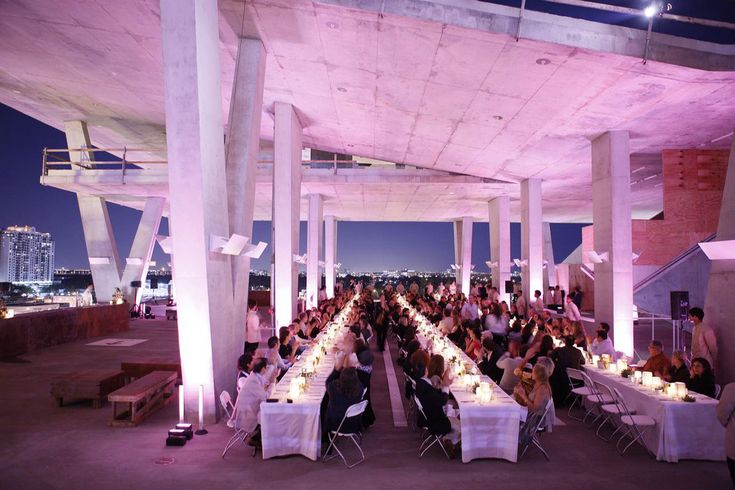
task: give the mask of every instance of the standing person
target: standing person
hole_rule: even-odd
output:
[[[518,297],[516,301],[516,309],[518,314],[521,319],[525,319],[527,312],[527,303],[522,290],[520,288],[518,291]]]
[[[576,286],[574,290],[573,297],[573,301],[576,306],[578,310],[581,310],[582,304],[583,294],[579,286]]]
[[[544,303],[542,298],[542,294],[540,290],[536,290],[534,293],[535,300],[533,305],[533,309],[536,313],[540,315],[544,313]]]
[[[731,383],[725,386],[718,404],[716,410],[717,417],[720,423],[726,428],[725,439],[725,443],[727,463],[733,485],[735,486],[735,421],[732,416],[735,414],[735,383]]]
[[[692,358],[705,358],[715,372],[718,350],[717,339],[714,330],[709,326],[703,323],[704,313],[702,309],[698,307],[694,307],[688,311],[689,320],[693,322],[694,326],[692,334],[692,343],[691,352]]]
[[[257,349],[261,339],[260,332],[260,319],[258,313],[258,309],[257,302],[252,299],[248,299],[248,312],[246,318],[245,340],[244,347],[244,354],[252,353]]]
[[[565,317],[571,321],[581,321],[581,315],[578,307],[574,301],[571,296],[567,296],[566,300],[565,311]]]

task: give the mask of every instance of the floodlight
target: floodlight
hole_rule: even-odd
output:
[[[643,10],[643,15],[647,18],[651,18],[656,15],[656,14],[659,10],[657,4],[652,4],[648,6]]]

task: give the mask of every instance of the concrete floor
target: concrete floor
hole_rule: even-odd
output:
[[[376,354],[373,379],[373,400],[378,422],[366,433],[363,445],[368,460],[350,471],[335,460],[325,463],[294,457],[266,460],[251,457],[249,448],[235,447],[223,461],[221,451],[232,432],[222,423],[209,427],[209,435],[195,438],[182,448],[167,448],[164,444],[166,431],[177,419],[176,401],[133,429],[107,427],[111,412],[109,405],[96,410],[84,402],[58,408],[49,394],[49,381],[55,374],[85,368],[119,368],[120,361],[137,358],[177,356],[176,323],[159,320],[134,320],[130,331],[115,337],[148,339],[133,347],[88,347],[89,340],[53,347],[26,355],[22,359],[0,361],[0,489],[103,488],[246,488],[377,488],[388,489],[418,486],[431,489],[459,485],[464,489],[497,486],[507,488],[557,488],[580,484],[591,489],[623,488],[710,489],[731,487],[725,463],[684,461],[677,464],[655,462],[641,448],[633,448],[622,458],[612,446],[596,438],[592,431],[567,418],[564,410],[559,413],[564,424],[541,438],[552,459],[548,463],[533,449],[518,463],[482,459],[468,464],[446,460],[439,450],[429,452],[422,460],[417,459],[418,435],[406,428],[393,428],[383,358]],[[160,458],[173,458],[172,464],[156,464]]]

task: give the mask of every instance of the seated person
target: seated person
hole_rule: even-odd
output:
[[[260,406],[262,402],[266,400],[274,381],[273,376],[267,376],[267,369],[268,365],[266,359],[260,358],[254,362],[251,375],[247,377],[237,397],[232,416],[226,424],[230,427],[236,427],[251,434],[251,443],[259,441],[260,437],[259,431],[260,423]]]
[[[499,383],[503,375],[503,370],[497,366],[497,361],[502,357],[503,353],[494,341],[493,336],[485,336],[482,341],[482,352],[479,360],[478,361],[478,367],[481,373],[486,375],[492,379],[495,383]]]
[[[326,420],[327,430],[333,431],[338,429],[347,410],[350,406],[361,401],[364,388],[358,377],[355,367],[344,367],[339,371],[339,375],[335,377],[330,376],[326,384],[329,399],[326,411]],[[359,416],[346,420],[340,431],[346,433],[358,433],[361,429],[361,422]]]
[[[447,391],[452,382],[449,369],[445,369],[445,365],[443,355],[435,354],[430,357],[427,369],[427,376],[434,388]]]
[[[525,363],[523,357],[520,356],[519,352],[520,344],[516,340],[509,343],[509,351],[502,355],[496,363],[497,367],[503,370],[503,374],[499,385],[506,393],[510,393],[520,380],[515,373],[515,370],[522,367]]]
[[[608,334],[604,329],[600,329],[596,331],[597,335],[591,344],[590,349],[591,354],[601,356],[607,353],[614,362],[616,359],[616,353],[612,341],[609,339]]]
[[[455,456],[455,445],[460,441],[460,426],[459,421],[456,417],[448,418],[443,407],[448,403],[448,394],[440,390],[433,387],[428,375],[428,369],[421,363],[415,365],[415,374],[420,376],[416,384],[416,396],[421,404],[423,412],[426,417],[425,421],[419,420],[420,425],[424,422],[430,433],[436,435],[440,435],[445,437],[443,444],[448,447],[450,455]]]
[[[709,397],[714,398],[716,393],[715,380],[714,374],[709,362],[706,359],[699,357],[692,359],[691,377],[687,387],[690,390]]]
[[[657,340],[652,340],[648,348],[650,357],[646,362],[641,371],[649,371],[653,373],[653,375],[663,379],[669,372],[671,365],[670,361],[663,352],[663,347],[661,342]]]
[[[278,343],[278,337],[272,336],[267,340],[268,350],[266,357],[269,365],[274,366],[279,374],[279,379],[287,371],[291,364],[288,364],[283,360],[279,354]]]
[[[296,361],[296,355],[297,345],[293,345],[291,342],[292,335],[289,327],[281,327],[279,330],[279,344],[278,353],[281,358],[286,362],[289,367]]]
[[[580,369],[585,362],[584,356],[580,350],[574,346],[574,337],[570,336],[565,336],[564,341],[565,345],[554,350],[551,355],[551,359],[555,362],[557,366],[550,378],[550,382],[555,399],[555,403],[561,403],[568,395],[570,391],[569,380],[566,373],[568,368]]]
[[[249,375],[252,371],[252,368],[255,360],[254,356],[250,353],[241,355],[238,359],[238,366],[237,387],[238,393],[243,385],[245,380]]]
[[[533,387],[531,391],[527,393],[522,384],[517,384],[513,391],[514,396],[518,402],[528,407],[529,415],[531,412],[538,413],[543,413],[549,400],[553,397],[551,387],[548,381],[549,377],[546,366],[542,363],[534,366],[532,373]]]
[[[681,351],[673,351],[671,359],[671,367],[666,378],[667,381],[673,383],[678,382],[689,383],[690,379],[690,374],[687,362],[686,354]]]
[[[475,327],[467,328],[467,335],[465,339],[465,347],[464,351],[472,360],[476,361],[480,358],[482,351],[482,347],[480,339],[481,335],[479,328]]]
[[[372,425],[375,421],[375,416],[371,402],[371,395],[370,391],[372,371],[374,358],[373,355],[367,347],[363,343],[364,348],[356,344],[356,353],[358,360],[358,364],[356,367],[358,378],[362,384],[367,390],[364,399],[368,400],[368,404],[362,416],[362,426],[366,428]]]

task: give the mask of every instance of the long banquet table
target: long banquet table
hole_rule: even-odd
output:
[[[300,454],[315,461],[321,456],[321,437],[320,406],[326,390],[325,381],[334,369],[334,356],[331,351],[345,333],[344,322],[350,306],[346,306],[334,321],[337,334],[332,340],[324,338],[325,332],[319,335],[310,347],[302,353],[301,357],[287,372],[274,388],[270,396],[271,399],[279,399],[276,403],[262,402],[260,416],[263,459],[281,456]],[[300,375],[305,368],[310,355],[314,349],[322,348],[319,345],[324,345],[327,351],[316,368],[304,392],[290,403],[288,403],[291,380]]]
[[[525,418],[527,409],[519,405],[487,376],[481,375],[480,381],[490,383],[493,387],[493,399],[487,403],[480,403],[475,394],[471,393],[460,378],[456,376],[449,389],[459,405],[461,433],[462,463],[468,463],[474,459],[485,458],[498,458],[517,463],[518,439],[520,422]],[[421,326],[417,332],[417,337],[424,348],[429,347],[430,337],[437,339],[443,336],[438,329],[404,300],[400,304],[413,312]],[[475,372],[479,372],[474,361],[455,345],[448,341],[442,343],[445,349],[464,366],[470,366]],[[445,362],[449,362],[448,356],[445,354]]]
[[[725,461],[725,450],[724,445],[725,431],[716,418],[717,400],[698,394],[689,392],[696,398],[696,402],[684,402],[680,400],[673,400],[662,394],[639,384],[633,383],[617,374],[592,366],[586,365],[585,370],[593,381],[617,388],[625,399],[626,404],[638,414],[648,415],[656,420],[656,426],[643,435],[646,446],[656,455],[658,461],[677,462],[682,459]]]

